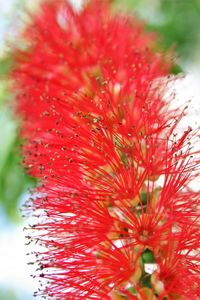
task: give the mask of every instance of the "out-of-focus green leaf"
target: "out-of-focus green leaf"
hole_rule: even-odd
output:
[[[127,289],[134,295],[137,295],[137,293],[135,289],[133,288],[135,287],[131,287]]]
[[[16,138],[17,125],[16,124],[11,118],[11,117],[10,113],[6,107],[5,107],[0,110],[0,138],[1,142],[0,151],[0,175],[2,172],[2,170],[11,150],[14,145]]]
[[[115,4],[120,4],[132,8],[133,12],[137,13],[146,23],[147,30],[155,31],[159,33],[160,37],[160,41],[165,50],[175,46],[177,52],[181,57],[185,58],[191,56],[195,47],[197,46],[200,41],[200,0],[194,0],[190,1],[186,0],[156,0],[152,1],[146,0],[124,0],[123,3],[119,0],[115,0]]]
[[[12,58],[11,56],[8,56],[4,57],[4,58],[0,60],[0,75],[4,75],[5,74],[9,71],[11,67],[13,62],[12,63]]]
[[[4,102],[8,97],[7,83],[6,80],[1,80],[0,83],[0,110],[1,108],[1,107]]]
[[[31,184],[32,180],[25,173],[21,165],[21,157],[19,149],[18,122],[13,113],[11,106],[10,98],[12,98],[8,88],[9,82],[8,77],[7,79],[6,74],[10,69],[12,65],[12,58],[8,56],[6,58],[0,61],[0,139],[1,143],[0,148],[0,206],[4,211],[10,220],[17,220],[19,215],[18,208],[18,202],[22,195]]]
[[[174,64],[171,69],[171,73],[175,75],[176,75],[183,72],[183,70],[180,65],[176,64]]]
[[[16,121],[12,119],[12,114],[5,108],[0,111],[0,139],[2,142],[0,148],[0,203],[9,218],[16,219],[18,215],[18,202],[21,196],[30,185],[32,181],[25,173],[21,165],[20,166],[21,160],[19,148],[19,141],[17,133],[17,125]]]
[[[124,0],[123,2],[123,4],[121,0],[117,0],[113,1],[117,4],[119,4],[121,7],[122,5],[122,4],[128,7],[137,7],[141,1],[142,0]]]
[[[12,288],[8,289],[4,288],[5,289],[0,288],[0,300],[19,300],[14,291],[15,290],[10,289]]]
[[[153,252],[148,249],[147,249],[143,252],[142,256],[143,262],[146,263],[153,263],[155,261],[154,257]]]

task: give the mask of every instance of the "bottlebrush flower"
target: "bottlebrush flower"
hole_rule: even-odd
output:
[[[27,50],[17,50],[16,55],[17,64],[12,75],[15,79],[14,88],[17,92],[18,110],[23,117],[22,135],[27,139],[24,146],[24,162],[30,174],[40,179],[41,183],[35,192],[37,196],[26,205],[39,217],[38,223],[31,228],[31,238],[46,247],[44,251],[37,254],[40,272],[40,276],[47,279],[47,287],[39,292],[54,299],[177,299],[198,299],[199,279],[199,256],[198,252],[200,235],[199,226],[199,195],[190,189],[189,183],[198,176],[198,151],[192,149],[196,134],[190,127],[177,138],[176,128],[185,111],[169,109],[169,104],[173,99],[172,94],[166,101],[166,92],[168,85],[173,79],[168,77],[171,64],[169,57],[153,51],[155,40],[154,36],[144,32],[142,24],[134,18],[112,13],[112,5],[107,1],[91,1],[77,14],[66,1],[45,1],[39,13],[33,16],[32,24],[28,26],[24,36],[29,46]]]

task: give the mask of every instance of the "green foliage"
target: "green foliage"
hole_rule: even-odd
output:
[[[147,249],[143,252],[142,257],[142,259],[144,263],[153,263],[155,261],[154,256],[152,251],[148,249]]]
[[[12,57],[8,56],[7,57],[3,57],[0,61],[0,75],[4,75],[9,71],[12,66]],[[2,84],[1,82],[0,84]],[[1,90],[0,92],[1,94]]]
[[[10,289],[12,288],[8,289],[4,288],[5,289],[0,288],[0,300],[19,300],[14,291],[15,290]]]
[[[193,51],[200,41],[200,33],[199,29],[200,25],[200,0],[155,0],[151,1],[147,0],[115,0],[114,2],[121,5],[123,4],[138,14],[141,18],[145,20],[147,30],[158,32],[160,37],[160,41],[163,48],[167,50],[172,47],[175,47],[177,53],[183,58],[189,58],[193,55]]]
[[[12,111],[10,98],[12,97],[9,92],[8,83],[9,82],[6,75],[10,68],[12,64],[12,58],[7,57],[0,61],[0,128],[0,139],[1,143],[0,150],[0,206],[4,211],[7,217],[11,220],[17,220],[19,216],[18,207],[18,203],[22,195],[30,185],[32,181],[25,173],[23,169],[20,165],[21,161],[19,146],[20,144],[18,132],[18,123]]]
[[[153,22],[148,25],[148,28],[152,30],[158,31],[160,34],[162,45],[167,49],[174,45],[175,45],[177,51],[180,55],[185,56],[190,55],[191,51],[196,44],[197,46],[198,40],[200,37],[199,31],[200,21],[200,0],[187,1],[189,0],[161,0],[160,9],[158,13],[162,16],[162,21],[157,24]]]
[[[136,295],[137,294],[135,289],[133,288],[135,287],[131,287],[127,289],[134,295]]]
[[[180,65],[176,64],[174,64],[171,69],[171,73],[175,75],[176,75],[183,72],[183,70]]]
[[[141,282],[142,286],[145,287],[152,288],[151,279],[151,275],[150,274],[146,274],[142,277]]]

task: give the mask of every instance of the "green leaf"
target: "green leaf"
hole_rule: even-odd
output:
[[[10,152],[15,142],[17,133],[17,126],[16,122],[13,121],[11,114],[8,109],[9,108],[3,107],[4,108],[0,110],[0,139],[2,142],[0,149],[0,175],[2,172],[2,170],[4,166]]]
[[[7,216],[11,220],[18,220],[19,216],[18,205],[20,199],[22,195],[26,190],[26,189],[32,185],[33,181],[31,178],[26,175],[24,170],[20,164],[21,162],[21,157],[19,147],[20,142],[18,136],[18,126],[17,122],[13,117],[12,112],[4,105],[0,108],[0,139],[2,142],[0,149],[0,204]]]
[[[183,70],[180,65],[176,64],[174,64],[171,69],[171,74],[177,75],[178,74],[182,73],[183,71]]]
[[[9,55],[4,57],[0,60],[0,75],[4,75],[8,73],[10,70],[12,66],[13,62],[12,56]]]
[[[133,288],[135,287],[132,287],[128,288],[128,290],[129,291],[134,295],[138,294],[137,293],[135,289]]]
[[[152,251],[148,249],[147,249],[143,252],[142,256],[143,262],[146,263],[154,263],[155,261],[154,255]]]
[[[147,193],[142,192],[140,195],[142,202],[143,205],[146,205],[147,203]]]
[[[152,288],[151,279],[151,275],[149,274],[145,274],[141,280],[141,283],[143,287],[145,287]]]

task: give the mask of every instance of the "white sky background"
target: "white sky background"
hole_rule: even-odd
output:
[[[10,225],[6,222],[2,213],[0,211],[0,292],[2,287],[6,288],[6,287],[10,288],[12,286],[17,292],[20,300],[27,300],[36,299],[32,297],[33,291],[37,289],[37,283],[29,276],[33,271],[30,266],[26,266],[29,259],[26,255],[27,249],[25,246],[25,241],[23,229],[23,224],[19,225],[15,227]],[[199,119],[200,111],[200,68],[199,64],[195,65],[193,64],[186,67],[188,71],[188,75],[178,83],[176,87],[177,101],[177,105],[181,104],[190,99],[192,99],[192,103],[189,110],[190,112],[189,116],[185,119],[184,125],[186,126],[196,127],[200,125]],[[14,13],[15,17],[10,23],[10,18],[13,14],[13,8],[21,7],[17,5],[18,0],[0,0],[0,55],[2,52],[3,41],[7,35],[8,31],[12,34],[13,25],[18,23],[16,16],[17,16],[16,12]],[[81,0],[71,0],[79,7]],[[14,300],[9,298],[0,299],[1,300]]]
[[[27,247],[25,245],[25,239],[22,224],[15,227],[13,226],[8,226],[8,224],[1,224],[0,245],[0,291],[2,290],[6,294],[9,290],[13,289],[18,297],[19,300],[27,300],[36,299],[32,297],[34,290],[37,290],[37,282],[30,277],[30,274],[35,272],[32,268],[26,264],[32,259],[26,255],[27,251]],[[14,300],[9,298],[1,299],[2,300]]]

